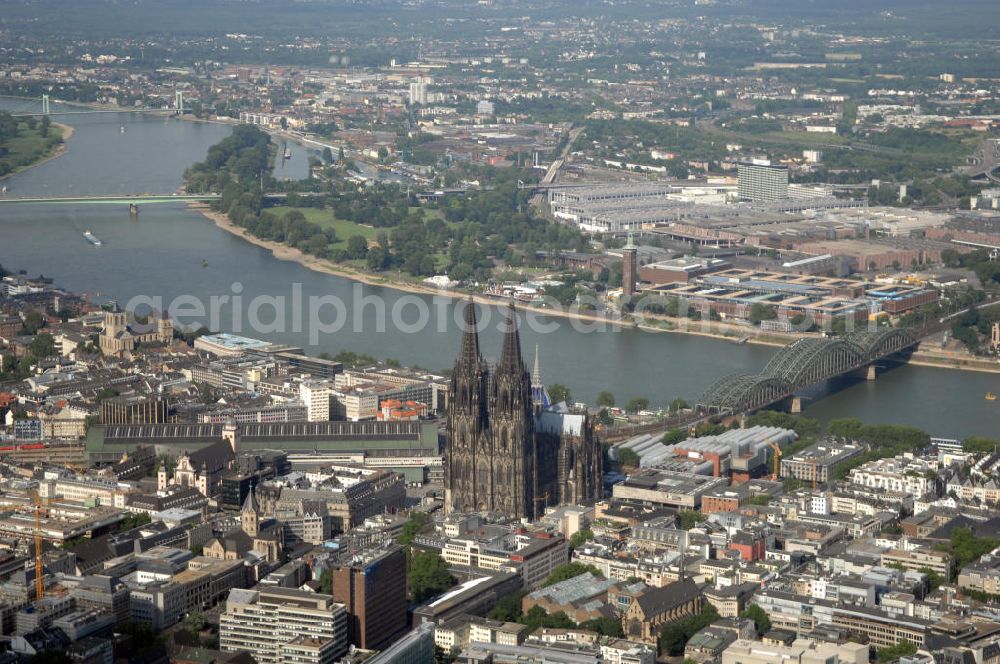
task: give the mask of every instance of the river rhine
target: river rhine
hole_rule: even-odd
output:
[[[212,296],[232,295],[241,288],[245,301],[262,294],[289,297],[299,287],[303,298],[333,295],[348,304],[346,325],[310,345],[309,328],[262,334],[249,330],[244,318],[238,321],[245,335],[304,347],[311,353],[350,350],[437,370],[451,365],[459,342],[452,301],[360,285],[342,278],[313,272],[227,233],[181,204],[143,205],[138,219],[131,219],[125,206],[101,204],[0,204],[0,262],[5,268],[43,274],[65,288],[124,303],[138,295],[160,297],[166,303],[190,294],[207,303]],[[717,377],[730,372],[756,372],[775,350],[698,337],[613,328],[589,332],[579,331],[564,319],[548,319],[557,329],[548,333],[522,325],[522,341],[529,366],[536,344],[541,348],[543,380],[568,385],[575,399],[593,402],[599,390],[610,390],[620,402],[643,395],[659,406],[679,395],[694,401]],[[56,118],[76,128],[66,154],[4,181],[9,196],[160,193],[172,192],[179,186],[183,169],[203,157],[208,147],[230,133],[227,126],[132,114],[100,114]],[[855,416],[869,422],[908,423],[940,436],[996,435],[1000,425],[1000,404],[983,401],[985,392],[1000,390],[1000,375],[903,366],[886,373],[873,383],[853,382],[805,409],[806,415],[822,419]],[[380,298],[389,313],[401,298],[420,299],[432,315],[431,323],[419,332],[405,332],[388,323],[379,329],[375,304],[358,311],[351,304],[358,297]],[[291,143],[292,158],[276,168],[277,176],[304,177],[307,153]],[[499,355],[498,312],[494,308],[490,327],[481,336],[485,356]],[[91,230],[105,245],[94,248],[82,238],[84,230]],[[2,110],[25,110],[26,102],[1,100]],[[233,330],[231,309],[223,308],[221,329]],[[404,322],[415,322],[417,306],[402,308]],[[436,324],[439,317],[449,322],[442,330]]]

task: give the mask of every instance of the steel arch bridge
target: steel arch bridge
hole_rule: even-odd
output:
[[[737,413],[754,411],[787,398],[799,391],[829,379],[868,366],[881,359],[910,348],[918,342],[918,337],[905,328],[887,328],[878,330],[853,332],[842,337],[818,339],[800,339],[784,347],[775,354],[759,374],[732,374],[719,379],[706,391],[699,402],[700,409],[711,413]]]

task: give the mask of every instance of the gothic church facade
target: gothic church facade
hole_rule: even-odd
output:
[[[601,498],[603,465],[602,451],[587,414],[568,413],[565,408],[549,408],[540,379],[536,353],[535,376],[529,376],[522,358],[515,308],[510,307],[499,362],[491,368],[484,360],[480,350],[475,306],[471,301],[466,304],[462,342],[451,378],[445,458],[445,508],[452,512],[491,512],[513,520],[539,518],[548,505],[590,502]]]

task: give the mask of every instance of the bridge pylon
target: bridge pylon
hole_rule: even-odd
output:
[[[42,115],[50,115],[50,100],[48,94],[42,94]]]
[[[174,102],[175,108],[178,112],[182,111],[184,107],[183,104],[183,94],[181,90],[175,90],[175,97]]]

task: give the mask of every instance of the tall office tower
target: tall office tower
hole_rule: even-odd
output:
[[[741,162],[737,165],[738,171],[738,193],[740,200],[754,202],[767,202],[788,199],[788,189],[789,175],[787,166],[773,165],[768,160],[754,160],[750,162]]]
[[[400,546],[365,550],[358,553],[346,552],[332,568],[332,595],[335,601],[344,604],[348,613],[348,637],[352,644],[363,649],[382,650],[394,641],[407,628],[407,601],[406,556]]]
[[[409,88],[409,94],[410,104],[417,104],[426,105],[428,101],[428,81],[421,77],[410,83]]]

